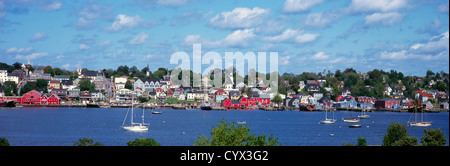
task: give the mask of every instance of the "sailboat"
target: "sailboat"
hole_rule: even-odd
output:
[[[134,109],[133,104],[133,99],[132,97],[131,116],[131,124],[128,126],[125,125],[125,121],[126,121],[129,110],[128,110],[123,122],[122,126],[121,127],[126,130],[131,131],[135,131],[139,132],[144,131],[148,131],[149,123],[144,123],[144,118],[145,112],[144,114],[145,109],[143,107],[142,118],[142,123],[135,123],[133,120]]]
[[[328,108],[327,110],[328,107],[326,107],[325,120],[320,121],[320,123],[325,124],[332,124],[336,122],[336,119],[334,119],[334,111],[333,114],[333,118],[332,119],[328,119],[327,116],[327,112]]]
[[[361,113],[361,115],[358,115],[358,118],[361,119],[369,119],[370,117],[370,115],[366,115],[365,111],[366,113],[366,109],[364,108]]]
[[[419,103],[416,108],[415,106],[415,121],[413,122],[408,121],[407,123],[411,125],[409,126],[418,127],[427,127],[432,125],[432,122],[424,122],[423,120],[423,116],[424,110],[423,112],[423,107],[419,107],[422,108],[421,119],[421,121],[419,122],[417,122],[417,108],[420,104],[420,100]]]
[[[359,118],[355,117],[351,117],[354,115],[352,115],[353,111],[351,111],[351,116],[348,118],[343,118],[341,119],[345,122],[352,123],[356,123],[360,121]]]
[[[206,78],[205,84],[205,88],[203,90],[204,94],[204,98],[200,107],[201,110],[212,110],[212,108],[208,101],[208,97],[209,98],[207,93],[206,92],[208,88],[207,89],[208,83],[207,79]]]

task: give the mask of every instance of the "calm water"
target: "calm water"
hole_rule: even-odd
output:
[[[96,108],[22,108],[18,109],[0,109],[0,137],[6,137],[12,146],[72,146],[80,137],[93,138],[95,142],[99,142],[111,146],[126,146],[127,142],[136,138],[152,138],[164,146],[190,146],[201,134],[209,136],[212,126],[217,124],[223,118],[228,121],[245,121],[250,127],[252,133],[269,135],[273,133],[283,145],[298,146],[340,146],[345,142],[356,144],[358,136],[365,137],[369,145],[380,145],[390,122],[399,122],[405,125],[408,120],[414,120],[414,114],[410,113],[382,112],[374,112],[368,113],[372,118],[361,120],[362,128],[348,128],[349,123],[344,123],[341,119],[351,113],[344,111],[339,111],[334,114],[338,121],[334,124],[325,125],[318,122],[326,117],[324,112],[308,112],[290,111],[274,112],[257,110],[249,111],[213,111],[191,110],[180,110],[162,109],[163,114],[153,115],[148,109],[145,113],[146,117],[145,121],[150,123],[150,128],[148,132],[138,133],[125,131],[120,128],[127,112],[127,108],[112,108],[108,109]],[[439,128],[444,132],[448,145],[449,139],[449,112],[441,113],[425,113],[425,120],[433,122],[432,128]],[[420,142],[420,137],[424,136],[424,128],[414,127],[407,127],[410,135],[418,137]],[[142,109],[136,109],[134,118],[140,122],[142,113]],[[355,111],[354,116],[359,115]]]

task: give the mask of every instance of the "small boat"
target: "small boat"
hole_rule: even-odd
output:
[[[199,108],[201,108],[201,110],[212,110],[212,107],[211,106],[203,105]]]
[[[350,123],[355,123],[359,122],[359,119],[357,118],[349,118],[347,119],[345,118],[341,119],[345,122]]]
[[[152,113],[153,114],[162,114],[162,112],[161,111],[157,111],[153,110]]]
[[[365,115],[366,109],[363,109],[361,115],[358,115],[358,118],[361,119],[370,119],[370,115],[366,115],[366,113]]]
[[[97,104],[89,103],[85,105],[87,106],[85,107],[95,108],[99,108],[101,107]]]
[[[359,124],[355,124],[353,125],[349,125],[349,128],[361,128],[361,125]]]
[[[236,123],[242,125],[246,124],[246,121],[239,121]]]

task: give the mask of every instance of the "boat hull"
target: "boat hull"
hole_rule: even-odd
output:
[[[359,119],[370,119],[370,116],[368,115],[361,115],[363,116],[358,116]]]
[[[332,124],[336,122],[336,120],[332,120],[328,119],[327,120],[319,121],[323,124]]]
[[[148,127],[146,126],[123,126],[125,127],[121,127],[124,129],[130,131],[140,132],[144,131],[148,131]]]
[[[212,107],[208,106],[201,106],[201,110],[212,110]]]
[[[357,124],[353,125],[349,125],[349,128],[361,128],[361,125]]]
[[[410,126],[417,127],[427,127],[433,125],[430,123],[411,123]]]
[[[351,123],[355,123],[359,122],[359,119],[343,119],[344,122]]]

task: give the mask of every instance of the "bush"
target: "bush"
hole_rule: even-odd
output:
[[[383,146],[413,146],[417,145],[417,138],[415,137],[410,137],[407,131],[407,127],[399,123],[396,123],[392,122],[389,126],[387,130],[387,134],[383,137]]]
[[[1,138],[0,139],[0,146],[10,146],[8,139],[7,139],[3,137]]]
[[[430,130],[424,129],[424,131],[426,135],[421,138],[421,142],[423,145],[430,146],[441,146],[445,145],[446,141],[444,134],[440,129],[430,129],[432,128],[428,129]]]
[[[160,143],[156,142],[154,139],[150,138],[143,138],[139,139],[137,138],[133,141],[131,141],[127,142],[127,146],[160,146]]]
[[[103,144],[98,142],[94,143],[93,139],[84,138],[82,139],[78,139],[80,140],[76,142],[72,145],[75,146],[104,146]]]
[[[245,125],[236,125],[234,121],[230,124],[223,119],[217,126],[211,129],[211,137],[209,138],[203,135],[199,136],[197,141],[192,144],[199,146],[278,146],[282,144],[277,141],[278,137],[274,138],[272,133],[267,140],[265,135],[261,135],[257,136],[250,133],[250,129]]]

